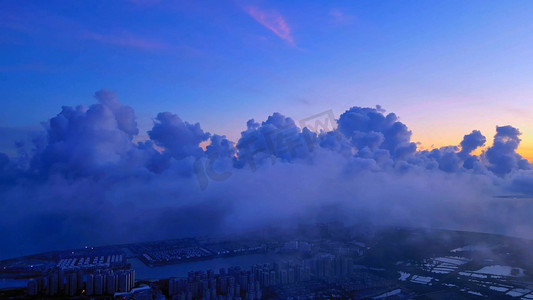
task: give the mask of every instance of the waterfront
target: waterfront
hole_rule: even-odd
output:
[[[172,277],[186,277],[189,271],[204,271],[210,269],[217,271],[221,268],[226,268],[234,266],[238,266],[242,268],[248,268],[255,264],[268,263],[283,260],[290,260],[293,256],[270,253],[262,253],[260,254],[254,254],[238,256],[216,258],[209,260],[191,262],[161,266],[148,267],[137,258],[129,258],[127,262],[131,263],[131,268],[136,270],[136,278],[145,280],[169,278]]]
[[[244,268],[248,268],[255,264],[269,263],[282,260],[291,260],[294,256],[272,253],[262,253],[258,254],[253,254],[237,256],[216,258],[208,260],[151,267],[147,266],[137,258],[128,258],[128,262],[131,264],[131,268],[136,271],[136,278],[142,280],[146,280],[163,279],[173,277],[186,277],[189,271],[204,271],[210,269],[217,271],[221,268],[225,268],[237,266]],[[18,288],[27,287],[28,279],[22,279],[0,278],[0,289]]]

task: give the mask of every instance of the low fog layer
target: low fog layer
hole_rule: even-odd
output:
[[[533,173],[530,163],[515,152],[521,140],[519,130],[509,125],[498,127],[491,145],[479,155],[474,155],[475,150],[488,144],[487,138],[477,130],[467,133],[457,145],[419,152],[407,126],[399,121],[395,114],[385,112],[381,107],[371,108],[351,107],[335,121],[327,112],[298,124],[290,118],[275,112],[263,122],[248,121],[239,141],[230,141],[223,136],[203,131],[199,123],[187,123],[171,112],[159,112],[145,142],[134,142],[139,133],[133,108],[120,104],[113,92],[102,90],[95,94],[98,103],[88,107],[63,107],[58,115],[45,122],[42,135],[35,136],[30,147],[21,144],[17,158],[0,153],[0,202],[2,209],[0,220],[0,259],[50,250],[84,246],[247,231],[267,225],[288,225],[304,222],[339,220],[347,224],[366,222],[381,225],[400,225],[481,231],[533,238],[532,207],[529,196],[533,196]],[[322,126],[328,122],[336,122],[336,127]],[[501,195],[516,195],[524,197],[494,197]]]

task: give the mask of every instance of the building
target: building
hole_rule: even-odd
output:
[[[98,274],[94,276],[94,295],[102,295],[104,290],[104,285],[103,276],[100,274]]]
[[[27,292],[29,296],[36,296],[38,293],[38,282],[34,279],[30,279],[27,286]]]
[[[77,286],[78,281],[77,278],[77,273],[72,272],[74,273],[70,273],[65,277],[67,277],[66,292],[67,295],[72,297],[73,296],[77,294],[78,287]]]

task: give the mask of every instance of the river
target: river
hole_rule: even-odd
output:
[[[28,283],[29,280],[27,279],[12,279],[0,278],[0,289],[13,288],[17,288],[26,287]]]
[[[131,268],[136,271],[136,279],[145,279],[143,280],[160,279],[174,277],[186,277],[189,271],[205,271],[211,269],[218,273],[220,268],[226,268],[234,266],[238,266],[244,269],[248,268],[255,264],[268,263],[283,260],[291,260],[292,256],[270,253],[262,254],[254,254],[221,258],[216,258],[209,260],[175,264],[170,265],[149,267],[137,258],[129,258],[127,262],[131,263]]]

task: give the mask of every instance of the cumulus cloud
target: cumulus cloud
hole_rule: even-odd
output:
[[[231,233],[271,224],[340,220],[346,223],[367,222],[375,224],[421,226],[492,232],[533,238],[533,227],[526,212],[531,205],[528,199],[508,200],[497,195],[533,195],[533,173],[528,162],[516,153],[520,132],[511,126],[498,127],[493,144],[479,156],[472,153],[487,142],[485,137],[475,129],[458,144],[429,151],[419,151],[411,140],[411,130],[393,113],[387,113],[380,107],[373,108],[351,107],[336,120],[337,128],[300,128],[292,118],[276,113],[261,122],[249,120],[238,141],[234,142],[221,135],[204,131],[199,124],[182,120],[176,113],[164,112],[156,115],[148,140],[137,143],[134,138],[139,134],[133,108],[120,104],[114,92],[103,90],[95,94],[98,103],[87,107],[63,107],[59,113],[45,122],[42,135],[33,138],[32,150],[12,158],[0,152],[0,203],[3,207],[0,222],[4,257],[60,248],[150,240],[205,234]]]
[[[309,155],[311,145],[309,139],[314,137],[311,132],[302,132],[292,119],[279,113],[275,113],[270,116],[261,125],[252,119],[247,122],[247,130],[242,132],[239,140],[236,146],[238,153],[235,163],[236,168],[242,167],[247,164],[255,171],[256,163],[262,164],[265,160],[269,159],[274,162],[278,159],[285,161],[291,161],[300,158],[304,158]]]
[[[486,141],[486,139],[479,130],[474,130],[469,134],[464,136],[464,137],[460,144],[461,145],[461,149],[460,156],[465,157],[466,157],[471,154],[471,152],[484,145]]]
[[[36,152],[31,161],[31,172],[45,177],[58,173],[70,177],[89,175],[103,167],[121,162],[129,151],[133,149],[132,137],[138,133],[134,119],[134,114],[131,108],[120,105],[112,93],[104,90],[97,93],[96,97],[101,103],[92,105],[88,108],[82,106],[74,107],[65,106],[59,114],[49,120],[46,124],[46,141],[44,145],[36,145]]]
[[[367,149],[373,151],[380,149],[387,150],[394,158],[403,158],[415,152],[417,144],[410,142],[411,133],[406,125],[400,122],[394,113],[390,113],[385,115],[380,111],[380,107],[375,108],[370,108],[352,107],[340,116],[338,123],[338,128],[343,135],[348,138],[353,145],[359,150]]]
[[[153,127],[148,133],[150,138],[155,142],[155,144],[161,147],[173,157],[177,159],[181,159],[189,156],[198,157],[203,154],[203,150],[200,146],[201,142],[205,141],[209,138],[209,134],[204,132],[200,127],[200,123],[190,124],[181,120],[178,116],[169,112],[164,112],[158,114]]]
[[[490,164],[489,169],[497,175],[502,176],[507,174],[517,169],[529,169],[530,167],[529,163],[518,154],[516,152],[517,149],[521,140],[519,137],[521,134],[517,128],[508,125],[506,126],[499,126],[496,128],[497,132],[494,138],[494,144],[486,152],[486,156]]]

